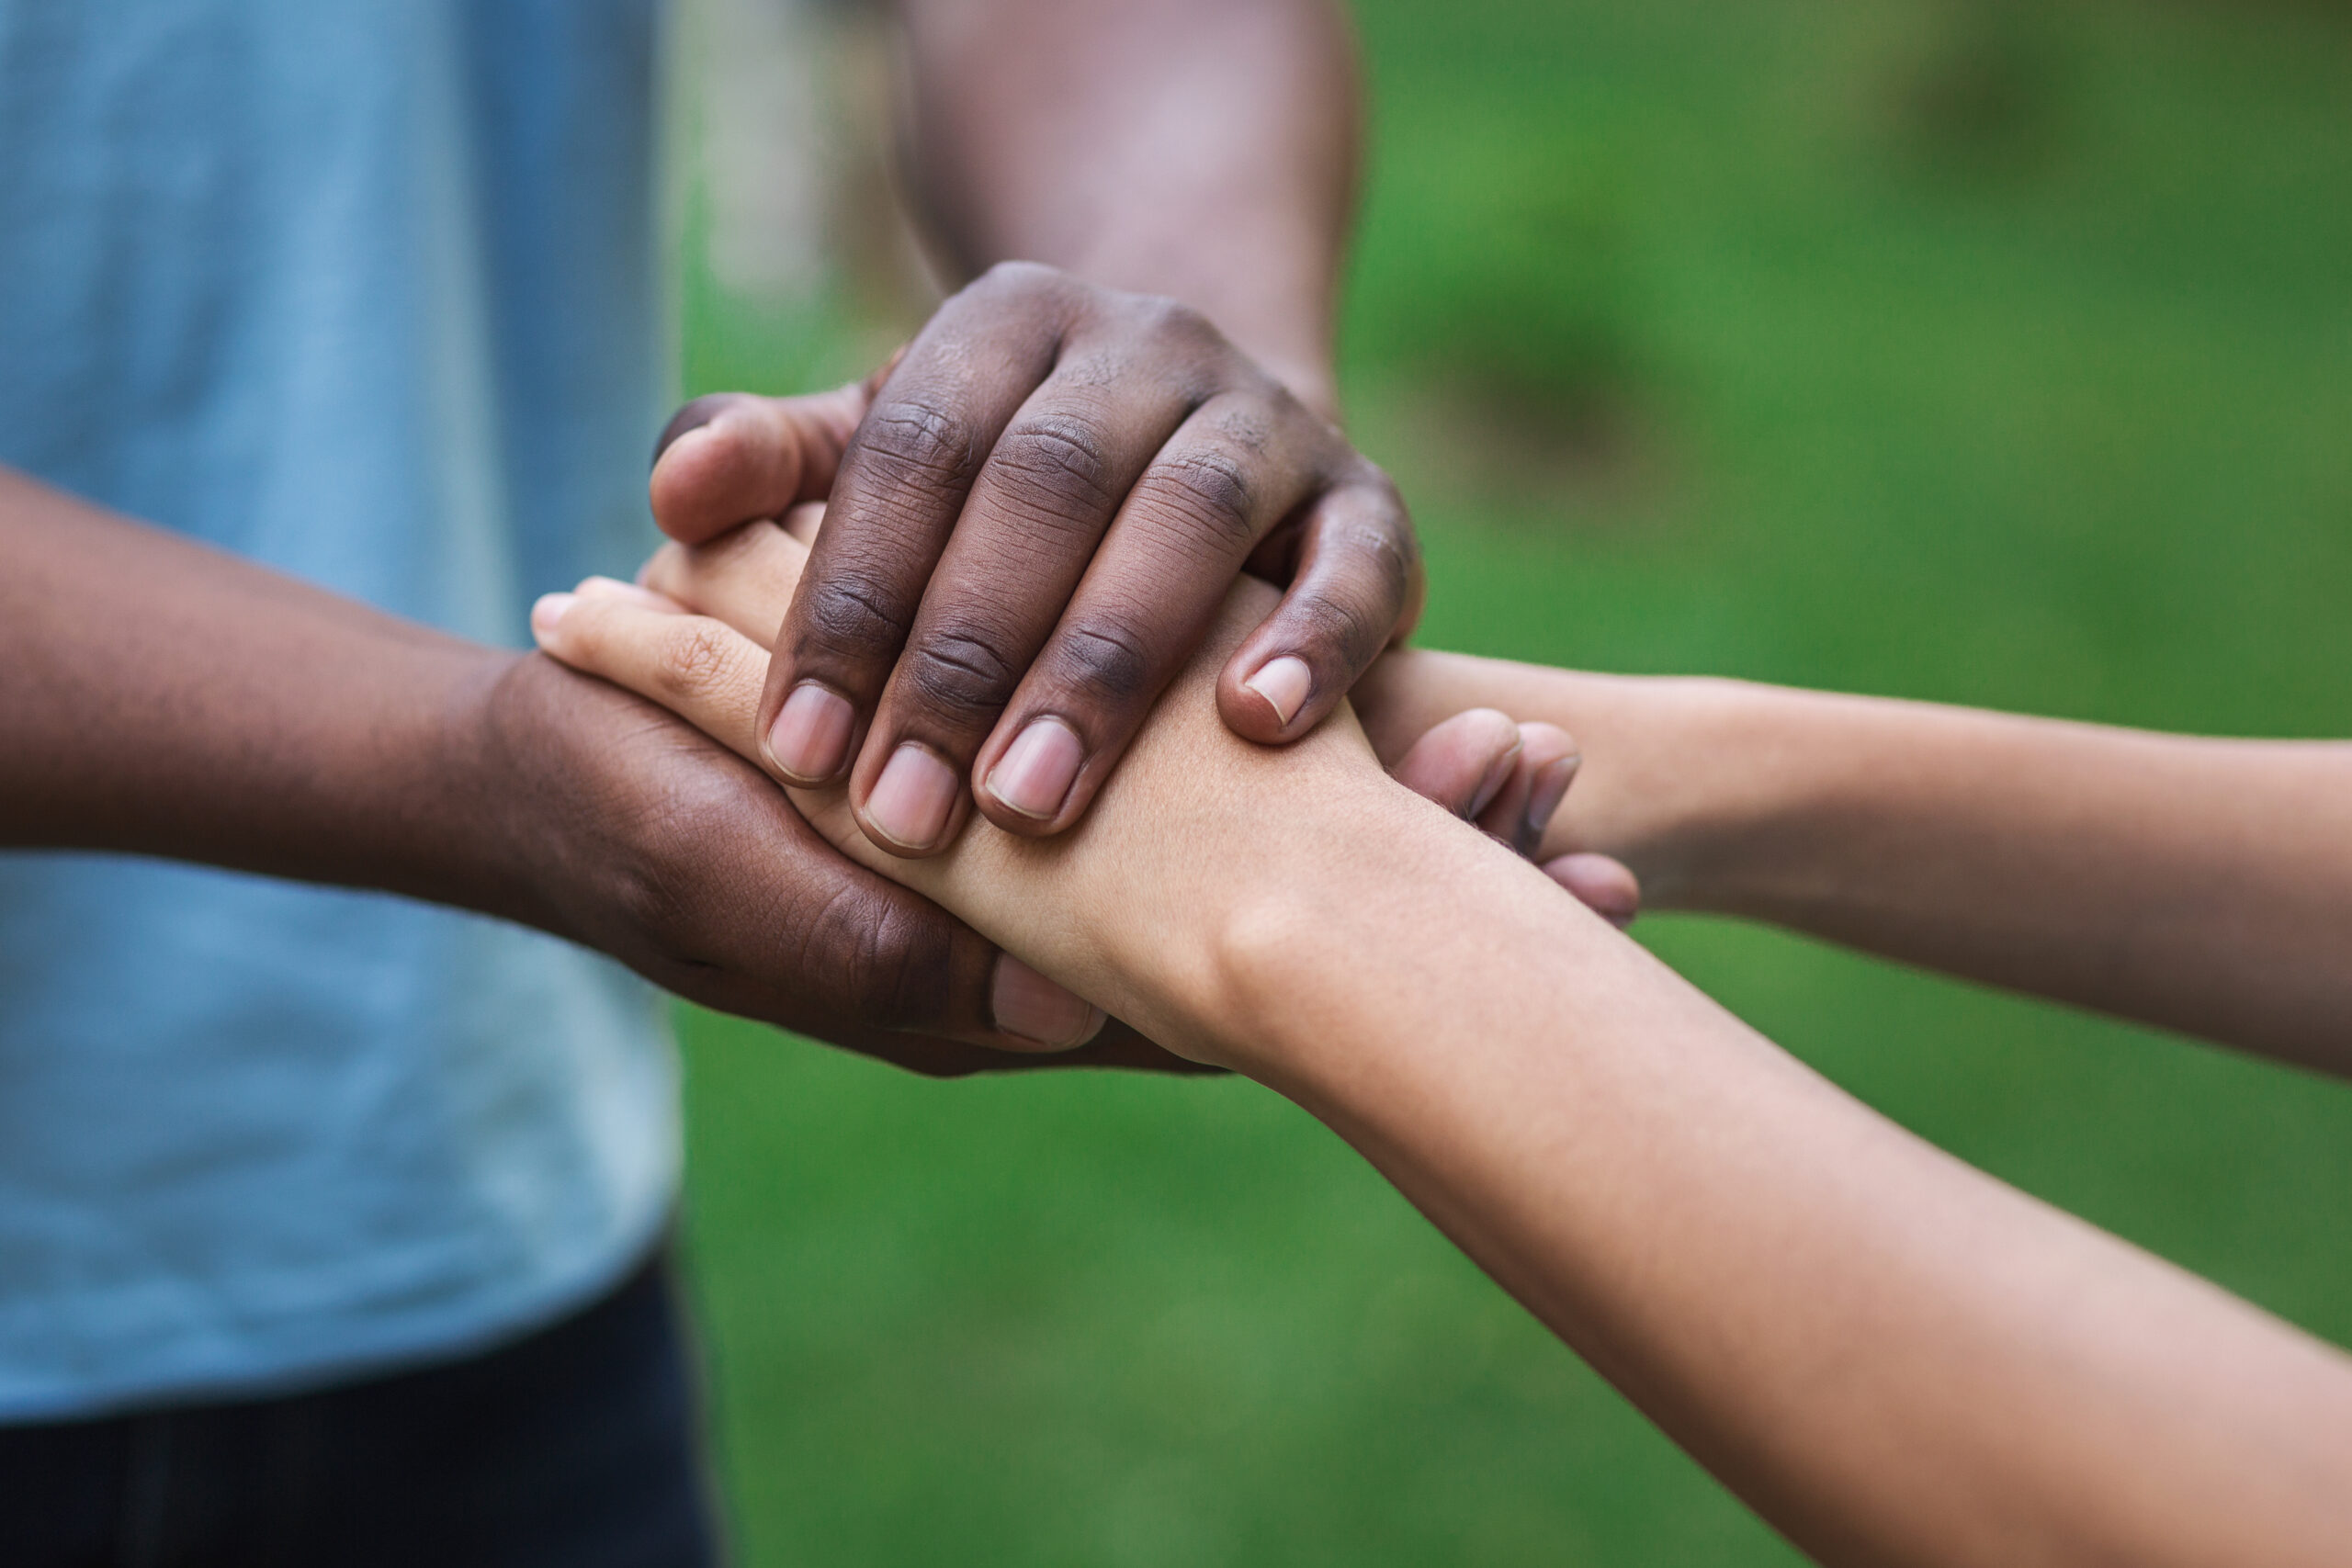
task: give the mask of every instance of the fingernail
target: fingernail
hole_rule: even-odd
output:
[[[1302,707],[1313,686],[1312,670],[1301,660],[1293,656],[1283,656],[1266,662],[1244,685],[1267,702],[1285,727]]]
[[[1522,743],[1515,740],[1509,750],[1490,764],[1487,773],[1483,777],[1464,815],[1466,818],[1475,820],[1491,806],[1508,783],[1522,750]]]
[[[959,789],[957,776],[939,758],[916,742],[900,744],[874,784],[865,812],[871,826],[895,847],[916,852],[929,850],[938,841],[947,823]]]
[[[986,784],[991,795],[1011,810],[1035,820],[1048,820],[1061,809],[1083,761],[1083,743],[1069,726],[1057,718],[1041,717],[1026,725],[989,773]]]
[[[769,734],[769,754],[780,771],[796,781],[816,784],[831,778],[842,767],[855,715],[845,698],[813,681],[797,686],[788,695]]]
[[[1532,782],[1525,815],[1526,823],[1532,835],[1539,840],[1562,803],[1580,761],[1578,757],[1573,755],[1555,760],[1539,770]]]
[[[999,1030],[1052,1047],[1065,1049],[1082,1044],[1099,1032],[1107,1018],[1104,1013],[1012,955],[1004,953],[998,962],[993,978],[991,1006],[994,1021]]]
[[[578,594],[560,592],[544,594],[536,601],[530,613],[530,624],[536,636],[544,637],[552,633],[564,615],[577,601]]]

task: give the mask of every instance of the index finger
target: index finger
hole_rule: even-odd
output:
[[[1250,562],[1256,574],[1290,581],[1281,604],[1236,651],[1218,680],[1218,707],[1228,728],[1244,738],[1270,744],[1284,744],[1314,730],[1385,650],[1406,636],[1418,617],[1426,591],[1421,558],[1409,514],[1387,477],[1365,461],[1358,471],[1329,490],[1300,515],[1292,533],[1269,539]]]

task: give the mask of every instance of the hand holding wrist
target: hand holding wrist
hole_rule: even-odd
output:
[[[1390,784],[1347,712],[1283,753],[1236,739],[1217,722],[1213,697],[1216,659],[1247,633],[1274,595],[1263,583],[1238,584],[1211,634],[1138,739],[1136,779],[1117,785],[1116,808],[1070,839],[1069,848],[972,824],[941,854],[917,863],[888,856],[865,839],[837,793],[812,790],[797,796],[809,818],[860,862],[966,912],[980,929],[1120,1016],[1213,1059],[1223,1059],[1219,1001],[1237,961],[1256,962],[1227,941],[1233,931],[1280,924],[1295,891],[1343,863],[1394,848],[1388,816],[1406,811],[1415,832],[1433,831],[1488,848],[1456,818],[1527,812],[1532,790],[1520,728],[1498,712],[1462,714],[1429,731],[1405,760],[1410,790]],[[668,547],[648,566],[646,589],[591,581],[534,620],[546,649],[566,661],[605,677],[681,715],[743,757],[758,753],[762,637],[797,585],[807,554],[797,536],[763,524],[695,549]]]

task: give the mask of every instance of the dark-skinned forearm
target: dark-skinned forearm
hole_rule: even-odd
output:
[[[508,871],[478,748],[478,713],[518,656],[451,638],[164,531],[132,522],[0,468],[0,534],[11,566],[0,587],[0,839],[14,846],[109,850],[186,860],[306,880],[384,889],[550,923]]]
[[[953,265],[969,276],[1003,259],[1040,260],[1109,287],[1175,297],[1200,310],[1308,402],[1329,413],[1333,291],[1352,202],[1358,152],[1355,66],[1344,17],[1325,0],[902,0],[910,96],[902,116],[906,159],[923,219]]]

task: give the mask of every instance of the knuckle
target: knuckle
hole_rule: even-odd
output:
[[[1369,520],[1342,525],[1336,541],[1347,558],[1369,574],[1384,604],[1399,604],[1408,596],[1419,564],[1419,552],[1410,529]]]
[[[858,570],[831,573],[807,583],[797,604],[810,639],[825,649],[855,658],[888,658],[904,642],[909,618],[899,611],[888,588],[878,580]]]
[[[1143,488],[1155,508],[1170,513],[1195,531],[1221,544],[1246,545],[1255,535],[1257,484],[1249,466],[1228,451],[1200,447],[1164,462],[1150,472]]]
[[[723,771],[695,767],[664,769],[625,805],[614,801],[628,852],[611,855],[611,900],[623,924],[666,963],[684,966],[707,966],[714,961],[703,919],[713,901],[710,846],[741,837],[743,803],[736,781]]]
[[[898,399],[870,412],[855,438],[865,463],[881,468],[889,479],[941,490],[956,488],[971,474],[974,462],[974,436],[967,423],[954,411],[917,399]]]
[[[1305,598],[1295,612],[1302,638],[1310,645],[1333,649],[1346,669],[1358,671],[1369,666],[1386,644],[1390,628],[1388,616],[1374,614],[1351,598],[1333,598],[1317,595]]]
[[[1178,299],[1161,296],[1139,296],[1134,307],[1141,331],[1146,337],[1181,350],[1195,353],[1222,346],[1224,339],[1207,317],[1196,309]]]
[[[950,969],[950,936],[941,923],[912,915],[903,900],[888,898],[874,889],[846,881],[831,890],[801,926],[800,973],[828,977],[836,1009],[870,1026],[892,1031],[922,1027],[944,1016]]]
[[[1270,399],[1246,395],[1222,397],[1208,412],[1208,427],[1225,443],[1253,457],[1261,457],[1273,447],[1282,430],[1282,413]]]
[[[1066,627],[1058,639],[1055,661],[1055,676],[1068,688],[1122,705],[1149,692],[1154,661],[1142,637],[1123,622],[1089,615]]]
[[[653,679],[665,696],[689,700],[705,696],[723,687],[732,668],[732,650],[719,626],[697,617],[689,617],[669,631],[658,647]]]
[[[1067,416],[1042,416],[1018,423],[1003,434],[992,457],[1012,497],[1026,510],[1047,521],[1085,517],[1108,511],[1114,500],[1111,465],[1100,433],[1083,420]]]
[[[1018,673],[987,634],[978,628],[944,626],[925,634],[908,652],[901,671],[910,695],[922,707],[963,723],[992,717],[1010,696]]]
[[[994,264],[969,286],[971,291],[1025,293],[1061,287],[1068,276],[1061,270],[1046,264],[1024,260],[1003,260]]]

